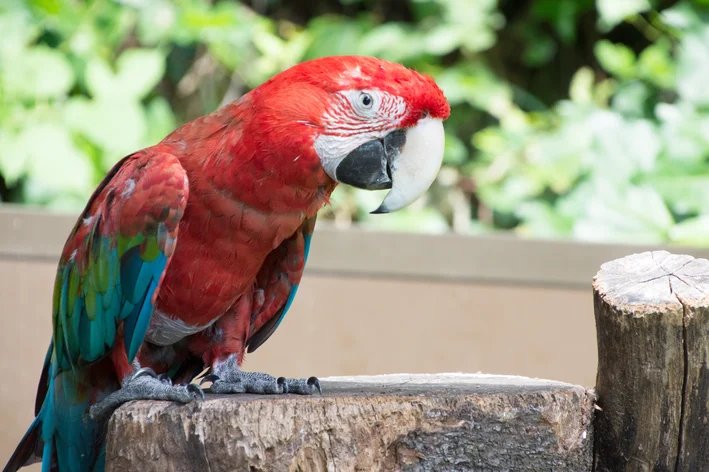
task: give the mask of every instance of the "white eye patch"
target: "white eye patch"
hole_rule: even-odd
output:
[[[358,116],[365,118],[375,117],[382,103],[382,95],[380,91],[374,90],[350,90],[343,93],[352,106],[352,108]]]

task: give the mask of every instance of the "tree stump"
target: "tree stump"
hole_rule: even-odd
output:
[[[696,471],[709,469],[709,374],[707,367],[709,352],[709,261],[685,255],[673,255],[663,250],[633,255],[604,264],[593,282],[599,360],[596,387],[599,409],[594,418],[595,451],[594,470],[598,472],[647,471]]]
[[[133,402],[120,407],[111,418],[108,429],[106,470],[110,472],[132,470],[149,471],[374,471],[385,470],[448,471],[505,471],[509,470],[590,471],[592,460],[591,418],[593,408],[591,391],[564,383],[516,377],[454,374],[428,375],[403,375],[333,378],[322,382],[324,394],[312,396],[281,395],[261,396],[254,395],[208,396],[206,400],[185,405],[162,402]]]

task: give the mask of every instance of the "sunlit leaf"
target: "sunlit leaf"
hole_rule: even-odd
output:
[[[15,56],[4,65],[1,78],[5,91],[8,95],[37,100],[56,98],[64,96],[72,86],[74,82],[74,75],[71,65],[65,56],[56,50],[43,46],[37,46],[27,50],[22,56]]]
[[[593,99],[593,91],[594,75],[592,70],[588,67],[583,67],[576,72],[573,77],[570,86],[569,95],[571,100],[579,104],[590,104]]]
[[[709,61],[709,49],[706,44],[709,44],[709,27],[705,27],[700,33],[689,35],[683,40],[678,52],[677,73],[677,90],[682,98],[698,105],[709,105]]]
[[[629,17],[649,10],[652,6],[648,0],[596,0],[596,5],[599,15],[598,23],[601,30],[606,31],[611,29],[624,20]]]
[[[17,158],[26,162],[26,171],[29,179],[42,189],[42,193],[52,194],[71,193],[82,195],[87,195],[93,184],[93,171],[88,161],[74,143],[68,129],[57,124],[46,123],[34,125],[23,130],[15,142],[14,151]]]
[[[2,31],[2,41],[0,41],[0,58],[7,59],[22,54],[26,46],[40,33],[40,27],[32,22],[32,16],[29,10],[18,5],[16,8],[10,8],[6,10],[0,10],[0,31]]]
[[[666,157],[677,163],[697,163],[704,162],[705,158],[709,153],[709,115],[699,113],[688,103],[682,102],[674,105],[663,103],[657,105],[656,114],[662,125],[660,129],[663,137]]]
[[[109,98],[114,97],[124,99],[140,99],[149,93],[157,84],[163,76],[165,69],[165,56],[159,50],[151,49],[127,49],[118,59],[116,65],[118,71],[114,73],[106,62],[97,57],[88,63],[86,73],[87,86],[94,97],[104,97]]]
[[[165,136],[174,130],[177,126],[175,117],[168,101],[161,97],[157,97],[150,102],[145,111],[148,125],[145,140],[146,144],[150,145],[155,144],[162,140]]]
[[[573,220],[565,217],[555,210],[552,205],[547,202],[537,201],[531,202],[524,202],[516,209],[515,213],[523,222],[517,229],[517,233],[524,236],[542,238],[557,238],[568,237],[571,233]]]
[[[466,161],[468,153],[464,143],[459,138],[453,134],[447,133],[445,139],[444,159],[444,163],[450,165],[460,164]]]
[[[675,76],[675,67],[670,54],[669,46],[663,43],[658,43],[649,46],[642,51],[639,56],[638,65],[639,73],[644,77],[661,87],[669,88],[674,84]]]
[[[709,246],[709,215],[704,215],[689,219],[675,225],[669,230],[669,238],[671,242],[682,245],[703,246]]]
[[[0,130],[0,173],[4,179],[7,185],[15,185],[20,178],[25,174],[29,155],[25,152],[21,152],[19,148],[20,144],[17,137],[9,132]]]
[[[146,131],[147,125],[145,115],[139,103],[131,100],[122,100],[114,98],[101,98],[92,100],[82,99],[73,99],[66,107],[66,121],[74,130],[83,134],[91,141],[102,148],[105,152],[102,164],[107,171],[118,159],[129,153],[136,151],[145,145],[147,136]]]
[[[636,244],[659,243],[666,240],[668,232],[674,223],[674,219],[658,193],[650,187],[639,187],[633,186],[622,189],[607,182],[598,181],[587,203],[583,216],[574,223],[573,235],[581,240],[620,242],[631,242]]]
[[[154,49],[141,49],[133,48],[123,52],[117,61],[119,88],[126,94],[132,97],[141,98],[145,97],[158,83],[162,77],[165,71],[165,56],[160,50]]]
[[[623,78],[632,77],[635,72],[634,68],[635,62],[635,54],[629,47],[618,43],[614,44],[607,40],[602,40],[596,43],[594,50],[596,57],[605,70],[613,74]]]

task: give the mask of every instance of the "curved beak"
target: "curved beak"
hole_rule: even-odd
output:
[[[337,181],[359,188],[370,190],[390,189],[380,206],[372,214],[393,212],[409,205],[423,195],[435,179],[441,166],[444,152],[444,132],[442,120],[427,117],[420,120],[414,127],[392,131],[381,139],[368,142],[360,146],[348,154],[335,168],[335,177]]]

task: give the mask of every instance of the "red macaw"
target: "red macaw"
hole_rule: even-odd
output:
[[[347,56],[316,59],[292,67],[223,108],[183,125],[158,144],[129,155],[116,164],[92,195],[66,243],[60,259],[54,292],[53,335],[38,388],[34,421],[4,470],[11,471],[42,459],[43,470],[74,471],[104,470],[104,422],[119,404],[140,398],[189,402],[203,394],[191,381],[208,366],[213,393],[311,393],[321,389],[318,379],[287,379],[239,370],[245,351],[253,352],[275,331],[293,300],[306,262],[317,211],[325,205],[338,182],[365,189],[391,189],[375,213],[398,211],[422,195],[435,178],[442,162],[444,142],[443,122],[449,115],[449,105],[433,79],[394,63],[369,57]]]

